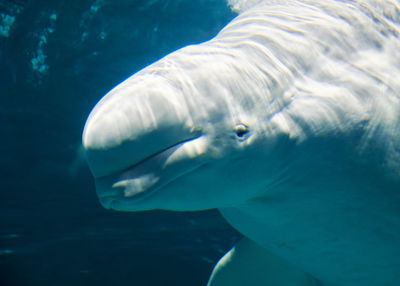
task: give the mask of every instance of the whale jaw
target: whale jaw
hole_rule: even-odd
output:
[[[145,200],[151,200],[151,196],[156,195],[157,191],[170,184],[180,177],[194,171],[206,163],[205,157],[207,146],[207,139],[203,136],[199,136],[178,143],[158,152],[139,162],[135,163],[131,166],[125,169],[103,176],[95,177],[97,193],[100,201],[103,206],[108,209],[121,210],[132,210],[142,209],[141,203]],[[119,207],[122,201],[124,207]]]

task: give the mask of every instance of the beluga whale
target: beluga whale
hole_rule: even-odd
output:
[[[120,211],[140,211],[158,209],[177,211],[197,211],[217,208],[228,222],[244,236],[243,240],[224,256],[215,267],[207,285],[263,285],[400,286],[400,3],[394,0],[324,0],[293,0],[237,1],[228,1],[239,14],[209,41],[181,48],[143,69],[119,84],[103,97],[90,113],[83,131],[83,145],[89,166],[94,177],[99,201],[105,208]]]

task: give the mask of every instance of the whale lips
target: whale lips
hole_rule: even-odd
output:
[[[181,141],[151,155],[144,159],[134,163],[129,167],[119,171],[103,176],[96,177],[96,189],[101,202],[105,208],[112,208],[113,201],[126,200],[135,201],[148,196],[161,187],[180,175],[180,171],[176,172],[177,170],[171,173],[168,169],[168,160],[174,152],[175,152],[185,144],[199,137],[195,137]]]
[[[118,182],[113,184],[112,187],[114,189],[119,188],[123,188],[123,193],[125,198],[136,196],[144,192],[160,180],[160,179],[153,174],[147,174],[149,175],[144,175],[140,177],[132,179],[128,179],[119,181]]]

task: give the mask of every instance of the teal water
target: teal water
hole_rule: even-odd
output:
[[[1,181],[0,202],[0,285],[205,285],[214,262],[241,237],[221,217],[217,211],[197,213],[175,213],[169,212],[121,213],[103,210],[97,200],[93,182],[80,148],[82,128],[91,108],[107,91],[130,75],[168,53],[188,44],[201,42],[213,36],[234,16],[222,0],[84,0],[78,1],[56,0],[1,0],[0,5],[0,78]]]

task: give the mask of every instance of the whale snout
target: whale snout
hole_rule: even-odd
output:
[[[163,150],[186,140],[198,137],[201,132],[194,127],[187,107],[182,99],[177,95],[175,90],[162,82],[147,82],[143,80],[135,83],[133,78],[122,83],[106,95],[95,107],[90,114],[83,132],[83,144],[91,171],[96,178],[106,176],[130,167]]]

